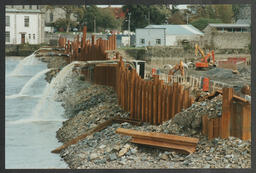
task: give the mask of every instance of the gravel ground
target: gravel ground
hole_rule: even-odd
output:
[[[137,126],[126,123],[112,125],[99,132],[94,133],[76,144],[72,145],[61,151],[60,155],[71,168],[79,169],[96,168],[251,168],[251,145],[250,141],[243,141],[237,138],[231,137],[227,139],[221,139],[217,138],[210,141],[201,135],[201,117],[205,111],[213,112],[208,115],[212,117],[218,116],[221,111],[221,96],[218,96],[213,99],[201,103],[197,102],[191,107],[176,115],[174,119],[166,122],[159,126],[151,125],[145,123],[141,126]],[[117,115],[123,117],[127,117],[130,115],[119,108],[115,93],[111,88],[93,85],[88,83],[88,88],[79,90],[68,100],[76,99],[76,106],[65,104],[66,110],[70,109],[75,112],[66,111],[67,114],[71,115],[70,119],[64,122],[62,127],[57,132],[57,137],[59,141],[66,142],[73,138],[86,132],[101,123]],[[199,138],[200,140],[194,153],[190,155],[184,154],[169,150],[165,150],[129,143],[131,137],[119,135],[115,133],[116,129],[120,127],[144,131],[155,132],[159,132]]]
[[[157,126],[144,123],[140,126],[136,126],[128,123],[119,124],[115,123],[102,130],[91,135],[75,144],[68,147],[60,152],[60,155],[71,169],[114,168],[251,168],[251,141],[243,141],[237,138],[231,137],[227,139],[222,139],[216,138],[212,140],[207,140],[207,138],[201,134],[201,117],[205,112],[209,112],[209,117],[215,117],[220,115],[221,111],[221,96],[218,96],[213,99],[195,103],[189,108],[177,114],[174,119],[165,122],[161,125]],[[84,133],[111,118],[118,115],[122,117],[129,117],[129,113],[123,111],[119,106],[115,92],[112,88],[96,85],[86,82],[77,73],[73,73],[76,75],[71,75],[65,78],[58,90],[65,112],[64,116],[69,119],[63,122],[63,126],[55,133],[58,140],[64,143]],[[199,142],[194,153],[189,155],[170,150],[167,150],[129,143],[130,137],[121,135],[114,133],[118,127],[153,132],[158,132],[199,138]],[[56,65],[48,65],[53,68],[63,68],[64,64],[63,60],[49,60],[49,57],[47,63]],[[57,72],[49,74],[49,81]],[[62,87],[67,83],[64,88]]]

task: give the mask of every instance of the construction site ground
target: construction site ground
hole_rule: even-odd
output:
[[[133,125],[129,123],[115,123],[100,131],[92,134],[85,138],[61,151],[60,155],[69,166],[71,168],[85,169],[100,168],[170,168],[251,168],[251,142],[232,137],[225,139],[216,138],[211,141],[201,134],[201,116],[206,112],[211,112],[211,115],[217,116],[221,111],[221,96],[218,96],[213,99],[202,102],[196,102],[189,108],[179,113],[172,119],[165,122],[161,125],[151,125],[145,122],[141,126]],[[64,117],[68,118],[57,132],[57,139],[62,142],[65,143],[78,136],[85,133],[94,128],[98,125],[116,116],[125,117],[129,117],[129,113],[122,110],[118,104],[117,96],[113,89],[105,86],[96,85],[85,81],[81,76],[75,75],[71,77],[69,84],[65,85],[65,90],[59,92],[65,111]],[[193,154],[186,154],[171,150],[167,150],[134,144],[130,142],[131,137],[125,136],[115,133],[116,129],[119,127],[151,132],[158,132],[183,136],[195,137],[200,140]],[[227,72],[226,76],[217,76],[224,73],[226,69],[218,71],[216,68],[215,71],[208,71],[209,77],[224,81],[225,82],[240,79],[236,76]],[[56,62],[52,57],[43,57],[39,58],[47,63],[50,68],[62,68],[65,64],[65,57],[56,58]],[[55,70],[48,73],[46,78],[48,82],[59,72]],[[205,74],[205,72],[192,71],[189,72],[199,76]],[[151,70],[150,65],[147,64],[147,71]],[[249,81],[247,74],[244,79]],[[227,79],[229,74],[233,79]]]

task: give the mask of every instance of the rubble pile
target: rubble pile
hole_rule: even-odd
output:
[[[221,117],[222,113],[222,95],[219,95],[210,100],[206,100],[202,102],[196,102],[192,104],[192,106],[183,111],[176,114],[174,118],[164,123],[160,126],[164,126],[161,128],[164,129],[163,133],[178,134],[182,134],[188,136],[198,136],[199,133],[200,135],[202,122],[201,123],[202,118],[201,117],[205,115],[208,115],[208,119],[209,118]]]
[[[216,138],[210,141],[206,137],[201,135],[201,117],[206,114],[210,118],[221,116],[222,108],[222,96],[218,95],[210,100],[204,100],[200,102],[196,102],[190,107],[180,112],[172,119],[167,121],[160,125],[151,125],[145,122],[140,126],[133,125],[129,123],[115,123],[100,131],[94,133],[76,143],[69,146],[61,151],[60,155],[71,169],[106,168],[144,168],[148,169],[153,168],[251,168],[251,145],[250,141],[243,141],[237,138],[231,137],[227,139],[222,139]],[[56,134],[57,139],[62,143],[66,143],[78,136],[86,133],[100,124],[116,116],[125,117],[129,117],[129,113],[122,110],[118,104],[117,96],[113,89],[105,86],[95,85],[85,81],[81,76],[68,75],[64,79],[68,81],[68,85],[63,85],[58,93],[59,94],[65,110],[64,115],[67,119],[63,124]],[[189,155],[175,151],[134,144],[130,142],[131,137],[122,135],[115,133],[116,129],[121,127],[135,130],[149,132],[157,132],[182,136],[198,137],[199,142],[194,153]],[[54,60],[49,58],[44,60],[48,62],[48,67],[53,68],[62,69],[66,61],[63,58],[58,60],[61,56]],[[49,72],[49,76],[55,76],[54,72]]]
[[[74,138],[84,133],[100,124],[109,119],[115,116],[119,115],[122,117],[127,117],[129,113],[125,113],[119,106],[115,93],[113,89],[108,87],[97,85],[93,85],[90,87],[81,89],[74,94],[69,96],[64,99],[63,107],[65,108],[65,113],[64,117],[71,118],[64,122],[62,127],[57,131],[57,137],[60,142],[65,142]]]
[[[100,131],[93,134],[61,151],[60,155],[68,164],[70,168],[86,169],[91,168],[182,168],[247,168],[251,166],[250,157],[250,143],[236,138],[220,139],[216,139],[209,141],[200,134],[200,126],[201,116],[208,112],[209,117],[216,117],[221,110],[221,94],[211,100],[207,100],[201,103],[199,102],[194,103],[191,107],[176,115],[174,119],[166,122],[161,125],[151,125],[144,122],[140,127],[126,122],[121,124],[115,123]],[[88,85],[88,89],[81,89],[74,94],[69,100],[75,99],[77,109],[72,117],[68,120],[64,122],[62,127],[57,132],[57,138],[64,143],[82,134],[95,127],[99,124],[117,115],[128,118],[129,114],[120,109],[114,91],[108,87],[92,85]],[[187,136],[196,137],[200,139],[195,152],[189,155],[170,150],[164,150],[143,145],[137,145],[130,142],[131,137],[120,135],[114,132],[120,127],[130,129],[149,132],[158,132],[170,134],[176,134],[182,136]],[[181,118],[185,123],[182,124]],[[68,111],[66,114],[70,114]]]

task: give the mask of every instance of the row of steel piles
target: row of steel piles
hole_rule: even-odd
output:
[[[233,92],[233,88],[223,88],[222,93],[223,91],[222,110],[222,116],[219,118],[208,118],[208,115],[203,116],[202,119],[202,133],[207,136],[208,136],[209,139],[217,138],[215,137],[227,138],[231,136],[237,137],[243,140],[250,140],[251,138],[251,104],[245,101],[234,96]]]
[[[108,40],[104,40],[101,38],[97,39],[96,41],[95,36],[96,35],[92,35],[91,41],[86,39],[87,32],[87,28],[88,27],[84,26],[83,31],[83,35],[81,41],[80,40],[79,35],[76,36],[72,42],[68,40],[64,37],[60,37],[59,40],[59,46],[65,48],[65,53],[69,54],[70,56],[70,62],[78,60],[79,61],[101,60],[105,60],[109,59],[106,51],[109,50],[115,50],[116,48],[116,36],[114,35],[110,36]]]
[[[159,80],[159,76],[154,76],[154,80],[150,81],[144,80],[137,74],[135,69],[129,70],[125,67],[124,63],[121,59],[118,65],[117,70],[116,90],[117,92],[119,103],[124,110],[130,112],[130,117],[144,122],[148,122],[152,124],[159,124],[174,117],[176,113],[180,112],[183,108],[185,109],[191,106],[193,102],[193,98],[189,96],[189,90],[183,88],[185,87],[176,83],[172,85],[163,84],[165,83],[161,80]]]

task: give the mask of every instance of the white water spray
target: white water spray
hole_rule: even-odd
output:
[[[43,93],[42,97],[36,106],[32,113],[32,119],[36,121],[50,120],[55,121],[63,121],[64,119],[61,115],[63,112],[60,102],[56,102],[56,100],[59,100],[59,92],[65,88],[70,84],[72,84],[72,79],[74,74],[72,70],[74,65],[78,62],[73,62],[62,69],[55,78],[53,78],[50,84],[48,84]]]
[[[8,76],[18,76],[22,75],[21,73],[23,69],[27,66],[35,65],[41,63],[35,56],[35,51],[34,53],[25,58],[19,62],[19,63],[15,68]]]
[[[40,72],[35,75],[26,83],[18,94],[7,96],[4,98],[9,99],[13,99],[21,97],[35,97],[35,98],[39,97],[39,95],[35,95],[35,92],[39,89],[35,86],[38,82],[39,81],[44,80],[43,78],[45,74],[46,73],[52,69],[47,69],[45,70],[44,70]]]
[[[36,89],[38,88],[33,88],[33,86],[38,80],[42,80],[42,79],[47,72],[51,70],[49,69],[45,69],[47,70],[44,70],[38,73],[29,80],[24,86],[21,90],[19,94],[20,95],[27,95],[32,92],[31,91],[32,89]]]

